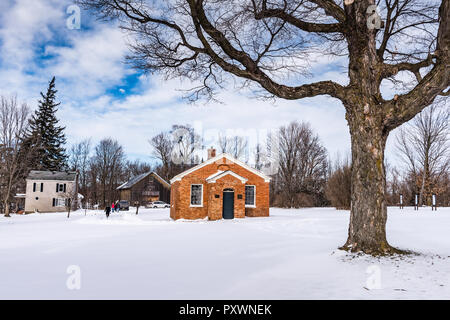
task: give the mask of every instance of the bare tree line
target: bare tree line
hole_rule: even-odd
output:
[[[97,204],[103,207],[119,199],[119,192],[116,188],[133,177],[152,170],[152,165],[147,162],[142,162],[138,160],[127,160],[123,148],[116,139],[108,138],[104,138],[94,147],[91,146],[91,139],[84,140],[73,145],[69,152],[69,169],[79,172],[79,192],[84,196],[83,203],[84,205],[88,204],[93,205]]]
[[[217,141],[219,152],[227,152],[238,158],[251,153],[254,158],[253,165],[259,169],[264,170],[268,163],[275,159],[278,165],[277,170],[272,172],[271,195],[271,205],[285,207],[295,207],[331,205],[343,209],[350,208],[351,180],[351,166],[350,159],[329,161],[327,152],[309,124],[295,121],[278,129],[275,139],[268,137],[266,143],[258,143],[252,151],[245,137],[219,135]],[[119,198],[117,187],[137,175],[154,170],[167,180],[190,167],[204,160],[195,150],[204,150],[200,135],[189,125],[175,125],[169,130],[158,134],[149,140],[152,156],[158,163],[127,160],[122,146],[113,138],[103,138],[95,147],[89,138],[73,144],[69,151],[69,169],[79,172],[79,191],[85,198],[85,203],[105,205]],[[439,205],[449,205],[450,198],[449,185],[449,141],[448,106],[439,106],[435,105],[426,109],[410,122],[400,129],[396,143],[404,169],[388,166],[389,176],[387,187],[387,204],[392,205],[398,204],[399,193],[403,194],[406,205],[411,204],[416,193],[420,194],[423,204],[429,204],[431,194],[438,194]],[[21,147],[22,140],[27,128],[30,111],[25,103],[19,103],[16,97],[0,97],[0,187],[1,205],[5,214],[9,214],[9,207],[16,193],[24,190],[24,179],[29,170],[28,152]]]
[[[5,216],[9,216],[10,212],[10,204],[16,192],[23,186],[24,176],[27,169],[29,157],[28,158],[29,151],[22,149],[22,140],[26,132],[28,125],[28,119],[30,114],[30,110],[26,103],[19,103],[16,96],[6,97],[1,95],[0,100],[0,182],[1,208],[3,209]]]
[[[447,105],[442,105],[434,104],[426,109],[414,118],[412,121],[401,128],[397,137],[397,142],[398,152],[406,166],[405,178],[409,183],[414,194],[419,194],[419,205],[431,205],[431,195],[435,193],[440,195],[445,187],[443,184],[448,178],[450,166],[450,128],[449,119],[450,107]]]
[[[449,106],[444,103],[438,102],[425,109],[412,120],[400,128],[395,140],[395,151],[399,161],[399,165],[386,164],[387,177],[386,198],[387,205],[394,206],[399,205],[401,194],[405,206],[412,206],[415,202],[415,195],[418,195],[418,206],[431,205],[432,195],[436,195],[437,206],[450,206],[450,141]],[[338,159],[332,167],[329,175],[327,187],[327,197],[333,206],[343,209],[350,209],[351,171],[351,163],[348,158],[342,161]]]
[[[278,171],[273,175],[272,192],[272,204],[277,206],[288,207],[323,206],[327,202],[324,194],[326,182],[328,161],[326,149],[323,147],[317,134],[314,133],[311,127],[308,123],[301,123],[293,121],[288,125],[279,128],[275,142],[277,146],[270,146],[271,152],[276,151],[275,157],[278,164]],[[273,144],[273,140],[269,137],[268,144]]]
[[[230,154],[237,159],[243,159],[248,151],[248,142],[245,137],[239,136],[231,136],[223,134],[219,134],[218,142],[219,148],[222,153],[226,153]]]

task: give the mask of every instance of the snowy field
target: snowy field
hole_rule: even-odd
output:
[[[435,213],[429,208],[422,208],[416,213],[411,207],[401,211],[396,208],[389,208],[388,239],[393,246],[421,253],[416,256],[385,258],[374,258],[349,254],[336,249],[346,241],[349,212],[325,208],[293,210],[272,208],[270,218],[249,218],[225,221],[170,221],[168,209],[141,209],[137,217],[134,212],[113,214],[108,221],[101,212],[89,211],[86,217],[80,210],[67,219],[65,214],[35,214],[24,216],[15,215],[11,218],[0,217],[0,299],[450,299],[450,208],[441,208]]]

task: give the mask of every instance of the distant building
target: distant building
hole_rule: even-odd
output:
[[[117,188],[120,192],[120,200],[128,200],[132,206],[137,201],[139,201],[140,205],[145,205],[150,202],[157,201],[163,201],[169,204],[170,200],[170,184],[154,172],[148,172],[134,177]]]
[[[269,189],[270,177],[225,153],[215,156],[215,150],[211,148],[208,152],[208,160],[178,175],[171,179],[171,204],[170,215],[172,219],[200,219],[207,218],[211,220],[251,217],[269,216]]]
[[[29,174],[26,180],[25,213],[38,212],[62,212],[66,211],[70,203],[72,209],[75,209],[77,205],[77,172],[72,172],[40,171],[32,170]]]

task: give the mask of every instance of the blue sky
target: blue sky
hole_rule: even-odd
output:
[[[298,101],[263,101],[252,96],[251,92],[238,91],[232,84],[220,93],[219,98],[223,103],[209,103],[199,102],[193,105],[183,100],[181,90],[188,88],[191,84],[180,80],[165,81],[160,75],[141,75],[124,64],[124,57],[127,53],[126,37],[115,24],[97,21],[87,12],[81,11],[81,29],[71,31],[65,24],[70,15],[65,12],[73,2],[68,0],[1,0],[0,8],[0,95],[16,94],[20,100],[25,100],[32,108],[36,107],[40,91],[45,90],[51,77],[56,75],[58,94],[61,105],[58,115],[65,127],[69,145],[91,136],[94,143],[105,137],[113,137],[123,145],[128,157],[149,160],[151,151],[147,140],[162,130],[167,130],[174,124],[190,124],[196,126],[209,144],[215,143],[208,138],[222,131],[229,133],[257,135],[263,137],[267,131],[289,123],[293,120],[308,121],[318,134],[331,156],[348,153],[350,149],[350,140],[343,107],[339,101],[324,96]],[[327,57],[318,56],[312,65],[313,77],[305,81],[331,79],[341,83],[346,83],[346,75]],[[393,148],[390,140],[388,149]]]

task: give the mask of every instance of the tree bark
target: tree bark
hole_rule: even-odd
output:
[[[4,201],[4,211],[5,209],[4,216],[6,217],[10,217],[9,202],[7,199],[5,200]]]
[[[387,138],[389,132],[381,125],[382,113],[378,111],[374,104],[371,108],[367,103],[361,112],[347,113],[347,117],[350,128],[352,152],[352,177],[350,221],[347,240],[342,249],[354,252],[362,252],[374,255],[383,255],[397,253],[401,251],[390,246],[387,241],[385,228],[387,219],[387,210],[385,198],[386,184],[386,179],[384,161],[384,152]]]
[[[10,214],[10,197],[12,186],[12,172],[9,172],[10,176],[8,180],[8,184],[6,189],[4,201],[4,211],[5,209],[4,216],[7,217],[11,217]],[[15,171],[15,166],[14,169]],[[12,168],[11,170],[13,170]]]

